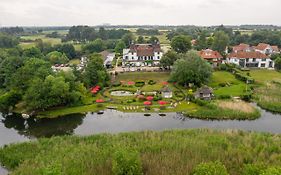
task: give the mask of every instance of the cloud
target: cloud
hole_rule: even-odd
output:
[[[279,8],[281,4],[281,0],[267,0],[267,3],[259,3],[255,0],[195,0],[133,0],[47,0],[0,0],[0,24],[9,26],[14,25],[39,25],[44,26],[49,25],[53,26],[58,25],[76,25],[80,24],[97,25],[102,23],[123,24],[152,24],[175,25],[184,25],[188,24],[203,25],[232,24],[276,24],[281,25],[278,18],[281,14]]]

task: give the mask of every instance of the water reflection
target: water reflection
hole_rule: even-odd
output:
[[[74,134],[74,129],[81,125],[85,116],[86,115],[80,114],[70,115],[59,118],[53,119],[39,119],[31,118],[26,120],[21,117],[21,116],[17,114],[14,114],[10,115],[4,115],[1,121],[4,125],[5,128],[9,129],[13,129],[17,130],[20,135],[26,136],[29,138],[50,137],[55,136],[66,135],[70,135]]]

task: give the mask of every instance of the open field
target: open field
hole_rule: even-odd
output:
[[[258,69],[260,70],[251,70],[250,72],[250,76],[252,76],[255,80],[257,83],[262,84],[266,84],[267,82],[276,81],[281,81],[281,73],[273,70]]]
[[[139,168],[143,174],[152,175],[157,174],[162,175],[175,174],[191,174],[195,167],[202,162],[212,162],[219,161],[225,166],[229,174],[234,175],[248,174],[253,171],[259,174],[271,167],[280,167],[281,163],[281,136],[259,133],[251,133],[231,130],[221,131],[203,129],[199,130],[168,131],[160,132],[153,132],[149,131],[137,133],[126,133],[115,135],[104,134],[86,137],[70,136],[72,137],[55,137],[48,139],[38,139],[40,140],[19,144],[14,144],[0,149],[0,160],[5,166],[11,170],[11,175],[64,174],[92,174],[107,175],[112,174],[112,163],[115,159],[115,155],[121,151],[126,158],[140,159],[140,164],[135,168]],[[133,152],[136,153],[137,157],[129,157]]]

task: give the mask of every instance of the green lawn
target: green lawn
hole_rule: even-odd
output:
[[[169,80],[169,77],[170,73],[152,72],[132,72],[128,73],[121,73],[116,77],[116,81],[146,81],[153,80],[157,82],[164,82]]]
[[[228,72],[222,71],[215,71],[212,76],[211,80],[209,84],[214,90],[215,95],[222,96],[220,95],[240,96],[244,94],[246,89],[246,84],[241,81],[237,80],[234,75]]]
[[[264,84],[273,80],[278,81],[280,81],[281,83],[281,73],[273,70],[259,69],[255,70],[251,70],[250,72],[250,76],[252,76],[255,80],[257,83],[261,83]]]
[[[212,162],[219,161],[225,166],[229,174],[234,175],[249,174],[261,174],[269,168],[279,168],[275,175],[280,174],[281,156],[281,135],[238,131],[233,130],[221,131],[201,129],[195,130],[179,130],[159,132],[146,131],[135,133],[124,133],[116,135],[106,134],[102,134],[86,137],[72,136],[56,137],[36,140],[25,143],[9,145],[0,149],[0,162],[11,170],[12,175],[62,174],[73,175],[81,174],[86,175],[90,174],[107,175],[112,174],[113,161],[121,159],[121,162],[115,166],[121,168],[132,168],[134,162],[138,159],[141,163],[133,168],[139,168],[143,174],[150,175],[160,174],[163,175],[174,175],[191,174],[196,166],[203,162]],[[203,174],[209,174],[205,170]],[[134,152],[136,156],[130,154]],[[116,157],[117,152],[120,156]],[[273,175],[272,173],[265,173],[267,174]]]

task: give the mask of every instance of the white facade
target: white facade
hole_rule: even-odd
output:
[[[127,65],[140,67],[141,66],[158,66],[163,55],[163,52],[158,50],[156,51],[150,51],[152,50],[147,51],[143,50],[141,55],[137,52],[139,51],[133,51],[132,53],[131,49],[124,49],[123,52],[123,58],[122,62],[123,66],[125,66]],[[147,52],[147,54],[144,53]]]
[[[270,55],[274,53],[274,52],[273,48],[269,45],[264,49],[263,50],[257,49],[255,49],[255,51],[268,55]]]
[[[262,58],[264,59],[256,58],[239,58],[231,57],[226,59],[226,62],[229,63],[235,64],[245,68],[274,68],[274,62],[269,58]]]

